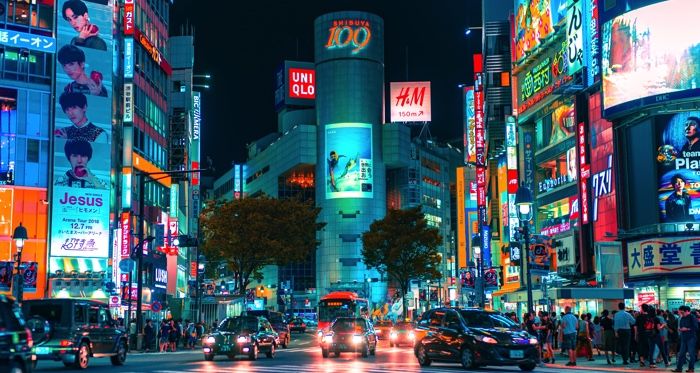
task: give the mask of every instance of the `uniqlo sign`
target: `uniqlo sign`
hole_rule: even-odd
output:
[[[121,216],[121,258],[130,258],[130,243],[131,239],[130,234],[130,212],[123,212]]]
[[[133,0],[125,0],[124,8],[123,21],[123,25],[124,35],[134,35],[134,5]]]
[[[289,68],[288,73],[288,94],[290,98],[315,99],[315,70],[311,69],[297,68]]]

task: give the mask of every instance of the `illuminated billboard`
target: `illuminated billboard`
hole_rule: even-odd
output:
[[[427,122],[431,121],[431,96],[430,81],[422,82],[390,82],[390,118],[391,122]]]
[[[326,164],[325,168],[326,182],[326,198],[373,198],[372,135],[372,125],[364,123],[336,123],[325,126],[325,147]]]
[[[692,111],[657,118],[657,132],[658,146],[657,150],[658,194],[662,222],[691,222],[700,220],[700,111]]]
[[[602,65],[604,102],[603,106],[607,115],[642,106],[656,104],[670,100],[700,95],[700,33],[688,31],[688,26],[697,23],[697,14],[700,14],[700,2],[693,0],[670,0],[637,9],[616,17],[603,25],[602,40]]]
[[[531,51],[541,44],[541,40],[545,39],[555,31],[554,26],[558,24],[566,15],[567,0],[515,0],[515,60],[518,61],[524,58],[527,52]]]
[[[609,237],[606,232],[618,232],[617,209],[617,202],[615,186],[615,173],[613,172],[614,158],[613,125],[610,121],[601,118],[601,94],[597,93],[589,97],[590,143],[590,179],[591,201],[590,212],[595,242],[606,241],[613,241],[618,237]]]
[[[315,34],[315,63],[342,58],[364,58],[375,61],[383,62],[384,40],[384,32],[383,19],[371,13],[354,11],[342,11],[322,15],[316,19],[314,24]]]
[[[110,188],[112,117],[112,40],[113,8],[102,1],[60,0],[56,9],[63,9],[58,21],[56,85],[56,111],[53,135],[54,143],[52,184],[53,188],[50,248],[50,256],[104,258],[109,257],[110,241]],[[90,30],[89,35],[84,35],[86,29]]]
[[[475,133],[475,124],[474,91],[474,87],[464,87],[465,121],[465,132],[464,137],[465,159],[464,163],[476,163]]]
[[[287,106],[314,107],[316,96],[316,70],[314,64],[309,62],[291,61],[285,61],[280,66],[276,72],[275,85],[275,106],[278,111]]]

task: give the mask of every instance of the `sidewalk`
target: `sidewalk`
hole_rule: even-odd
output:
[[[663,363],[657,365],[657,368],[641,367],[639,366],[639,362],[631,363],[628,365],[623,365],[620,356],[616,356],[616,362],[608,366],[605,356],[594,355],[594,361],[589,361],[585,358],[581,357],[576,360],[577,364],[575,368],[579,370],[592,370],[599,371],[601,370],[615,372],[624,372],[628,373],[633,372],[642,372],[646,373],[653,372],[669,372],[670,370],[675,368],[675,358],[667,369]],[[561,356],[557,350],[555,353],[556,364],[545,364],[546,368],[567,369],[572,368],[565,365],[569,361],[567,356]]]

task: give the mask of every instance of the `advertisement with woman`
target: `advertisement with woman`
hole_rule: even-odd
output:
[[[109,253],[109,223],[112,119],[112,33],[114,0],[59,0],[57,6],[59,14],[58,20],[55,125],[53,131],[54,147],[53,190],[50,256],[107,258]]]
[[[371,198],[373,194],[372,139],[372,125],[364,123],[337,123],[325,125],[326,163],[326,198],[350,198],[354,197],[365,198]]]
[[[661,222],[692,222],[700,220],[700,111],[691,111],[668,116],[657,117],[658,140],[657,157],[657,166],[659,181],[659,203],[661,214],[660,218]]]

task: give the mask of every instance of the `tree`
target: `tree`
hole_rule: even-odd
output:
[[[440,259],[437,247],[443,242],[438,230],[428,226],[420,207],[403,210],[389,210],[387,214],[383,219],[374,221],[367,232],[363,233],[362,239],[363,243],[362,254],[364,262],[368,267],[377,269],[382,275],[386,274],[397,283],[400,288],[403,299],[403,315],[405,319],[407,310],[406,301],[406,295],[410,286],[409,279],[431,279],[440,278],[441,274],[437,269]]]
[[[318,223],[317,219],[320,209],[315,207],[312,202],[303,202],[297,199],[275,199],[264,196],[262,197],[210,202],[203,210],[200,217],[204,238],[203,251],[209,261],[225,261],[230,269],[237,274],[237,287],[239,295],[244,295],[246,287],[255,279],[262,279],[261,269],[267,265],[285,265],[305,260],[314,253],[320,243],[316,238],[316,231],[324,227],[326,223]]]

